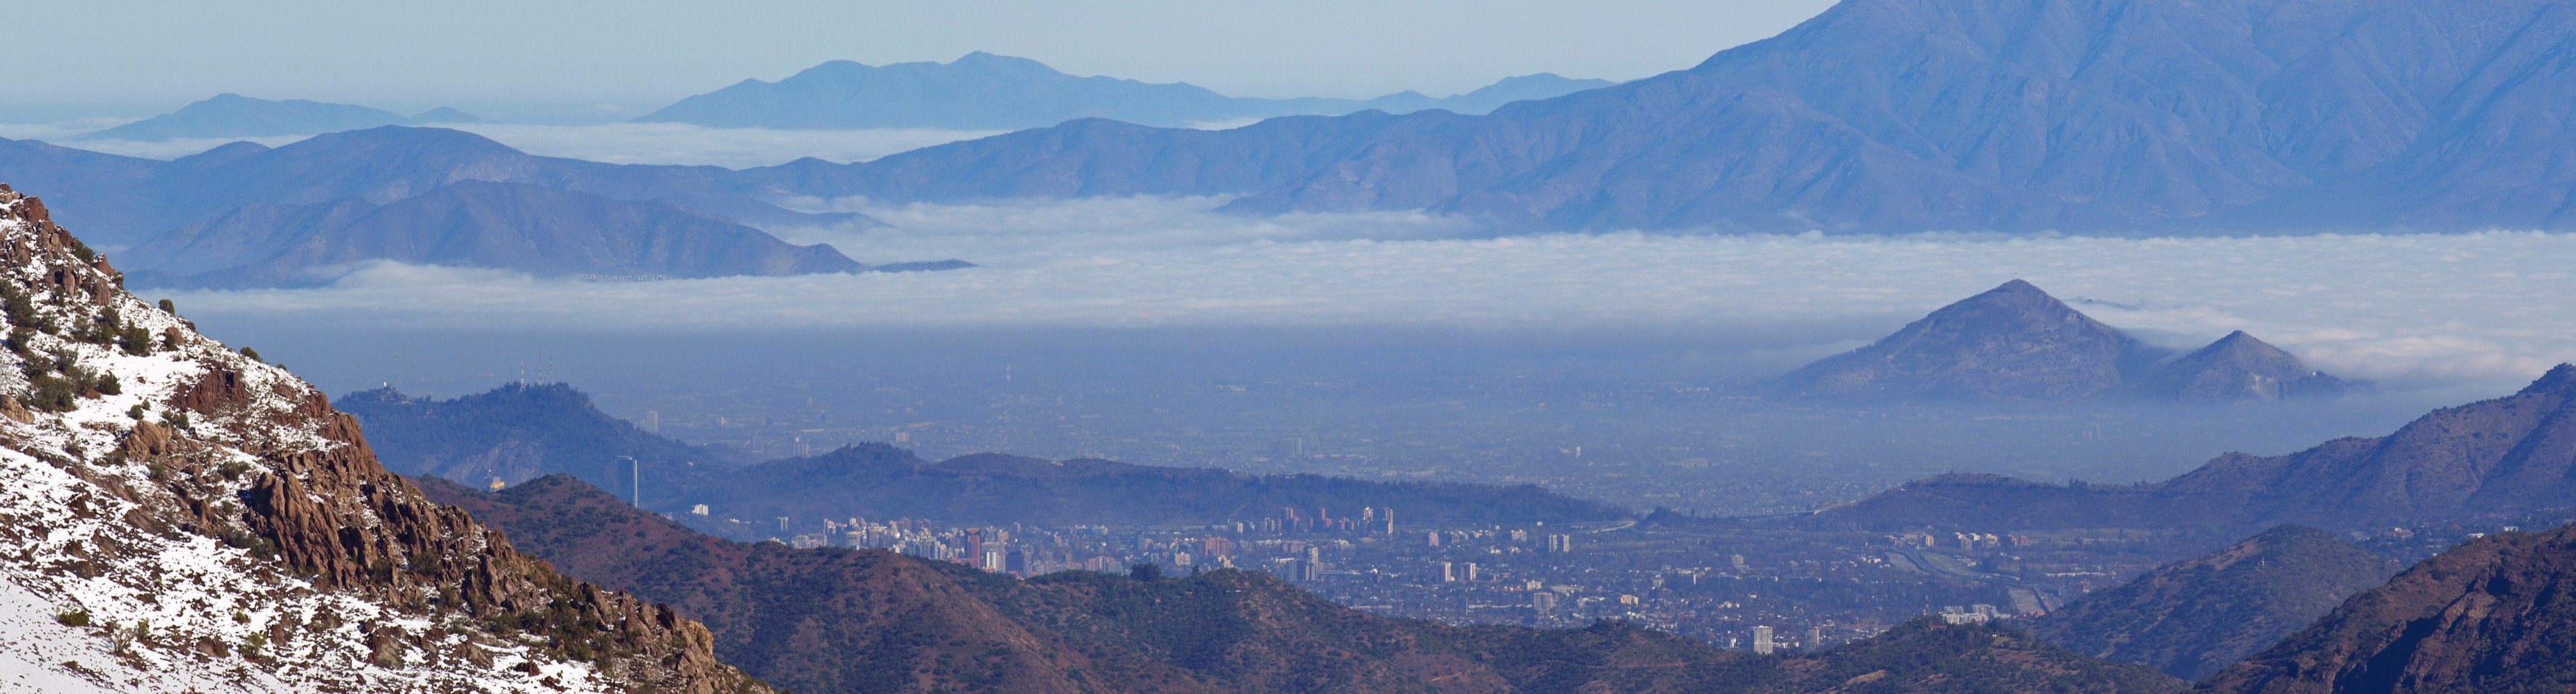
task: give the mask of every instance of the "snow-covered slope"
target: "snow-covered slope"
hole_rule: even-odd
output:
[[[766,688],[713,659],[706,630],[667,609],[563,578],[454,509],[438,506],[377,465],[352,420],[295,377],[198,334],[186,320],[126,293],[110,265],[52,222],[39,202],[0,186],[0,295],[9,332],[0,359],[0,397],[0,691],[237,692],[767,692]]]

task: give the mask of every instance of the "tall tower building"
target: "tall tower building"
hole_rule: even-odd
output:
[[[1396,514],[1390,505],[1385,512],[1385,532],[1389,537],[1396,535]]]
[[[1812,651],[1821,650],[1823,647],[1823,635],[1820,627],[1810,627],[1807,633],[1807,637],[1806,641],[1803,645],[1805,649]]]
[[[1773,654],[1776,648],[1773,628],[1768,626],[1754,626],[1753,631],[1753,649],[1756,654],[1767,655]]]

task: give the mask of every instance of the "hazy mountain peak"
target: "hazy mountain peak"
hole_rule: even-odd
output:
[[[184,138],[229,138],[301,135],[405,123],[405,117],[390,112],[358,105],[325,103],[299,99],[285,100],[259,99],[229,92],[186,105],[174,112],[88,134],[81,139],[114,139],[144,141],[159,141]]]
[[[2292,354],[2239,329],[2213,343],[2166,364],[2130,385],[2132,395],[2161,399],[2197,401],[2271,400],[2338,395],[2350,388],[2343,380],[2314,370]]]
[[[874,66],[846,60],[827,61],[775,82],[747,80],[716,91],[687,98],[636,120],[640,122],[683,122],[709,126],[816,129],[917,127],[1012,130],[1053,126],[1090,117],[1154,126],[1185,127],[1208,123],[1304,114],[1349,114],[1373,108],[1399,112],[1439,109],[1480,114],[1507,102],[1550,97],[1610,84],[1599,80],[1572,80],[1546,74],[1510,78],[1465,94],[1439,100],[1411,91],[1366,100],[1308,98],[1286,99],[1232,98],[1188,83],[1153,83],[1107,76],[1077,77],[1032,59],[975,51],[947,63],[923,61]]]
[[[1828,397],[1905,397],[1942,399],[2062,400],[2098,396],[2120,385],[2134,364],[2150,358],[2155,350],[2075,310],[2026,281],[2017,279],[1941,308],[1868,346],[1810,364],[1789,375],[1782,384],[1792,393]]]
[[[662,200],[628,201],[519,182],[459,180],[387,204],[374,205],[357,196],[302,207],[247,206],[157,238],[135,249],[138,268],[159,272],[149,278],[161,286],[264,287],[324,284],[366,261],[517,270],[542,277],[720,277],[858,272],[867,268],[826,245],[792,245],[758,229],[688,210]],[[453,131],[389,133],[390,146],[409,146],[412,139],[481,138]],[[414,131],[398,127],[333,135],[360,138],[387,134],[381,131]]]

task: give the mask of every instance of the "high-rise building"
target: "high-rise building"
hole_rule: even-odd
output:
[[[658,411],[648,410],[643,419],[642,429],[648,433],[658,433],[659,429],[658,415]]]
[[[982,556],[982,568],[988,571],[1000,572],[1007,569],[1007,559],[1004,552],[998,547],[984,549]]]
[[[1455,567],[1453,563],[1444,561],[1438,563],[1440,570],[1440,580],[1444,583],[1456,582],[1457,578],[1455,572]]]
[[[1031,573],[1031,564],[1030,555],[1026,548],[1012,548],[1005,557],[1005,570],[1012,574],[1025,576]]]
[[[1396,535],[1396,514],[1391,506],[1386,508],[1385,513],[1385,534],[1390,537]]]
[[[1479,567],[1477,563],[1469,562],[1464,565],[1464,580],[1470,582],[1476,582],[1480,580]]]
[[[1551,613],[1557,608],[1559,595],[1552,591],[1540,590],[1531,593],[1532,606],[1534,610],[1543,613]]]
[[[1824,645],[1822,632],[1820,627],[1810,627],[1807,633],[1805,643],[1801,645],[1809,651],[1822,650]]]
[[[1440,533],[1435,531],[1427,533],[1427,546],[1435,548],[1440,547],[1442,543]]]
[[[1770,655],[1776,650],[1773,628],[1768,626],[1755,626],[1752,631],[1753,649],[1756,654]]]

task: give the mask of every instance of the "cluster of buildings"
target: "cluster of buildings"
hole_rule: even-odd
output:
[[[838,519],[780,541],[798,546],[878,549],[1026,577],[1067,570],[1125,573],[1138,564],[1155,564],[1167,576],[1223,568],[1263,572],[1355,609],[1444,622],[1577,626],[1608,618],[1693,636],[1721,646],[1761,652],[1804,651],[1860,639],[1926,613],[1955,625],[2045,612],[2094,583],[2153,567],[2154,559],[2118,553],[2128,546],[2089,537],[2028,537],[1962,532],[1884,535],[1759,528],[1636,527],[1632,522],[1456,527],[1396,525],[1393,510],[1382,506],[1351,509],[1280,508],[1263,517],[1188,526],[954,526],[916,519]]]

